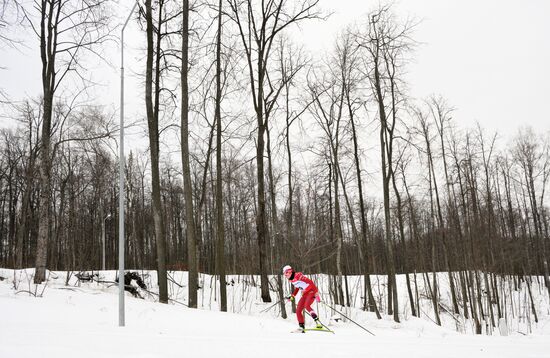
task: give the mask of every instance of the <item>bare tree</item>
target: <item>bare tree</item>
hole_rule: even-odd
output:
[[[430,111],[435,122],[440,141],[441,153],[445,176],[447,205],[451,223],[456,217],[456,207],[454,203],[456,196],[454,192],[454,188],[451,183],[448,171],[445,142],[445,135],[446,127],[451,119],[451,115],[454,109],[447,104],[443,97],[438,97],[432,96],[429,102]],[[449,256],[449,250],[447,250],[446,237],[443,230],[443,236],[442,240],[444,248],[445,261],[449,277],[449,281],[453,306],[453,312],[459,314],[459,309],[454,279]],[[441,207],[438,203],[438,215],[440,218],[440,224],[443,225],[443,217]]]
[[[222,13],[222,0],[219,0],[218,7],[218,30],[216,44],[216,95],[215,102],[216,140],[216,220],[217,232],[216,271],[219,276],[220,290],[220,307],[221,311],[227,311],[227,300],[225,272],[225,233],[223,211],[223,194],[222,171],[222,136],[221,113],[222,86],[221,59]]]
[[[346,68],[342,69],[342,74],[345,102],[351,127],[351,135],[353,143],[353,154],[356,173],[356,179],[358,188],[359,204],[359,215],[361,226],[361,241],[358,245],[363,268],[364,282],[364,306],[375,313],[380,320],[381,316],[372,291],[372,286],[370,278],[369,262],[368,225],[366,217],[366,210],[361,171],[359,146],[358,141],[358,134],[356,122],[358,121],[357,114],[358,108],[363,107],[365,102],[360,99],[359,87],[364,80],[364,76],[358,70],[360,63],[360,59],[357,51],[352,48],[353,44],[352,32],[347,32],[344,37],[345,41],[338,48],[339,52],[346,53],[349,57],[348,61],[344,61]]]
[[[441,322],[439,310],[439,296],[437,276],[437,256],[436,254],[438,246],[436,240],[435,220],[434,197],[434,191],[435,193],[435,200],[437,204],[438,216],[438,223],[441,230],[442,220],[438,194],[436,174],[434,169],[432,149],[432,140],[431,127],[428,121],[428,116],[419,109],[416,113],[420,126],[420,131],[425,144],[425,151],[427,158],[429,195],[430,197],[430,219],[429,219],[431,243],[431,252],[432,284],[431,289],[432,303],[434,311],[435,320],[438,325],[441,325]]]
[[[145,100],[148,125],[149,147],[151,159],[152,195],[152,204],[157,252],[157,267],[159,290],[159,302],[168,303],[168,297],[166,263],[166,245],[164,216],[162,212],[159,168],[160,142],[159,122],[161,94],[163,89],[161,85],[163,68],[166,66],[160,63],[166,61],[162,44],[166,36],[169,19],[173,18],[167,10],[166,1],[162,0],[158,1],[154,10],[151,0],[145,0],[145,12],[147,43],[146,74],[145,83]],[[157,20],[152,19],[156,9]]]
[[[350,33],[346,33],[337,40],[335,52],[330,61],[321,71],[324,75],[314,81],[310,80],[309,89],[313,104],[310,111],[324,133],[328,149],[328,158],[333,176],[332,181],[334,185],[334,209],[336,252],[336,268],[337,276],[335,280],[337,293],[336,298],[339,303],[344,305],[342,282],[343,269],[342,258],[344,250],[343,245],[343,234],[339,195],[342,193],[350,216],[349,221],[351,225],[353,240],[357,242],[359,235],[355,222],[352,204],[346,189],[346,182],[342,167],[347,149],[343,144],[346,139],[345,135],[349,134],[344,117],[349,110],[349,104],[345,102],[349,95],[349,88],[352,84],[350,69],[356,64],[356,53],[352,45],[352,38]]]
[[[182,159],[184,186],[185,210],[188,258],[188,268],[189,272],[188,277],[188,295],[189,299],[188,303],[189,307],[197,308],[197,298],[198,280],[197,241],[195,225],[195,218],[193,206],[193,192],[191,176],[189,146],[189,86],[188,82],[189,66],[189,0],[183,0],[182,25],[182,41],[181,64],[181,85],[182,89],[181,102],[181,133]]]
[[[259,3],[253,0],[228,0],[230,7],[230,17],[238,27],[248,67],[253,104],[257,123],[256,150],[257,180],[257,195],[258,207],[256,221],[256,229],[259,251],[262,298],[263,302],[271,302],[268,283],[267,242],[266,238],[267,232],[266,212],[264,159],[266,123],[270,109],[266,110],[265,104],[275,93],[266,88],[270,71],[269,62],[274,41],[288,26],[310,19],[317,18],[321,15],[316,11],[316,6],[319,0],[301,0],[292,6],[284,0],[277,0]]]
[[[29,239],[33,203],[33,193],[36,189],[36,183],[37,179],[36,170],[36,165],[39,145],[38,138],[39,138],[38,129],[40,126],[40,113],[36,113],[35,106],[40,104],[33,103],[26,101],[19,109],[22,117],[21,120],[25,126],[22,132],[26,135],[27,153],[23,173],[23,193],[21,201],[21,206],[18,225],[19,229],[17,233],[17,239],[15,268],[24,268],[24,243]]]
[[[397,288],[395,279],[394,246],[391,224],[390,197],[390,184],[394,173],[393,150],[399,105],[404,101],[404,94],[401,88],[402,80],[401,75],[403,67],[407,60],[407,54],[412,50],[413,42],[409,36],[414,24],[407,20],[403,24],[399,23],[392,13],[390,6],[381,6],[368,15],[368,21],[366,29],[358,34],[358,44],[365,52],[365,71],[370,83],[378,112],[380,124],[380,146],[385,225],[384,234],[387,247],[388,277],[388,313],[393,313],[395,322],[399,322],[398,301]]]
[[[48,1],[44,0],[36,4],[33,8],[39,14],[35,14],[30,10],[25,10],[25,16],[39,40],[42,65],[42,88],[43,94],[42,129],[40,147],[40,185],[39,230],[38,237],[36,263],[35,283],[40,283],[44,281],[47,262],[47,246],[50,235],[51,201],[51,181],[52,149],[51,145],[52,117],[55,95],[62,82],[72,74],[82,75],[84,67],[80,60],[82,52],[94,52],[94,48],[106,40],[109,34],[105,32],[107,24],[107,13],[104,11],[106,0],[82,1],[54,0]]]
[[[513,149],[513,154],[520,171],[519,174],[522,178],[522,187],[526,190],[534,228],[536,251],[536,263],[540,271],[544,272],[545,282],[550,297],[550,277],[548,269],[546,240],[549,238],[544,239],[547,230],[545,228],[547,224],[543,224],[541,210],[547,184],[550,177],[550,145],[548,139],[539,139],[530,127],[521,131],[515,139],[515,145]],[[536,187],[540,187],[539,191]]]

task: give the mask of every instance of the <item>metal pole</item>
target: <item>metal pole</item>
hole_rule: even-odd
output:
[[[125,245],[124,234],[124,209],[125,199],[124,184],[125,180],[124,171],[124,164],[125,160],[124,151],[124,31],[137,5],[137,1],[136,1],[121,30],[121,82],[120,105],[120,138],[119,171],[119,275],[119,327],[125,327],[124,304],[124,249]]]

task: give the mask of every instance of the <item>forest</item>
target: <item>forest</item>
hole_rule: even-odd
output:
[[[348,275],[363,275],[362,309],[400,321],[396,275],[405,275],[408,304],[413,316],[418,315],[417,275],[427,281],[435,322],[440,324],[439,279],[446,276],[451,297],[449,311],[474,321],[479,334],[485,319],[494,326],[505,315],[501,286],[527,287],[535,320],[537,315],[530,290],[534,280],[550,293],[548,258],[550,254],[548,197],[550,170],[550,134],[542,128],[519,127],[512,138],[501,137],[496,128],[485,128],[482,120],[473,128],[463,127],[450,98],[435,94],[426,98],[412,98],[406,68],[415,57],[417,19],[399,17],[390,3],[375,6],[357,22],[339,30],[330,52],[319,58],[307,52],[296,39],[301,24],[323,20],[332,15],[319,7],[319,0],[140,0],[128,20],[140,28],[142,40],[141,94],[144,106],[139,117],[126,118],[122,128],[118,120],[120,109],[90,100],[89,91],[94,81],[88,64],[105,62],[105,49],[113,43],[120,47],[121,19],[112,16],[116,3],[110,0],[46,0],[31,2],[5,1],[0,12],[0,46],[20,46],[11,31],[22,26],[32,33],[42,68],[29,69],[41,73],[41,93],[21,100],[0,87],[0,185],[0,268],[35,268],[34,284],[45,282],[49,271],[115,270],[118,266],[120,200],[119,173],[121,158],[125,180],[123,188],[125,268],[158,271],[159,302],[168,303],[167,271],[189,271],[188,307],[197,307],[198,273],[214,274],[219,281],[221,311],[227,310],[226,275],[259,275],[263,303],[283,299],[282,267],[288,263],[307,273],[328,275],[334,303],[349,305]],[[120,130],[134,126],[143,128],[145,147],[120,155]],[[370,275],[386,275],[385,302],[375,299]],[[276,278],[277,288],[270,287],[269,276]]]

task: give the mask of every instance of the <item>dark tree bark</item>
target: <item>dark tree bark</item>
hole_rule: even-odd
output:
[[[154,26],[153,19],[153,12],[151,0],[146,0],[145,5],[145,10],[147,41],[146,75],[145,86],[145,95],[146,109],[148,124],[149,145],[151,159],[152,211],[155,230],[159,292],[159,301],[166,304],[168,300],[166,263],[166,244],[164,224],[161,201],[160,185],[159,160],[160,149],[159,145],[160,139],[159,124],[160,81],[161,43],[162,37],[161,32],[163,20],[164,4],[163,0],[158,1],[158,15],[157,26]]]
[[[189,0],[183,0],[182,52],[181,73],[182,96],[181,103],[181,131],[182,157],[184,188],[186,229],[188,256],[188,268],[189,272],[188,277],[188,295],[189,299],[188,304],[192,309],[197,307],[198,272],[197,261],[197,243],[193,203],[193,192],[190,165],[189,142],[189,92],[188,77],[189,61],[188,57],[189,47]]]
[[[363,262],[362,263],[363,266],[364,284],[366,292],[365,303],[364,307],[368,307],[368,310],[376,313],[378,319],[382,318],[378,309],[372,290],[372,286],[370,276],[368,257],[369,252],[368,237],[368,226],[366,218],[366,213],[363,190],[363,185],[359,155],[355,119],[350,98],[350,90],[348,85],[345,92],[346,94],[346,100],[349,113],[351,126],[352,130],[353,150],[357,181],[358,189],[360,211],[361,233],[361,240],[362,250],[360,250]]]
[[[225,233],[223,211],[222,154],[222,139],[221,112],[221,75],[221,45],[222,23],[222,0],[219,0],[218,9],[218,29],[216,49],[216,99],[215,110],[216,132],[216,197],[217,249],[216,261],[217,265],[217,274],[219,275],[220,291],[220,310],[226,312],[227,310],[227,298],[225,272]]]

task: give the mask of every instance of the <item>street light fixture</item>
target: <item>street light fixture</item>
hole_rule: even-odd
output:
[[[125,326],[124,307],[124,247],[125,243],[124,236],[124,223],[125,219],[124,212],[125,195],[124,186],[125,179],[124,170],[124,164],[125,160],[124,153],[124,31],[138,3],[136,0],[121,30],[121,82],[120,105],[120,138],[119,171],[119,271],[118,275],[119,279],[119,326],[121,327]]]

